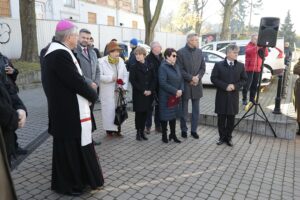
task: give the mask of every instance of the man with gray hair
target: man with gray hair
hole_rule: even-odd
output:
[[[177,60],[177,64],[179,65],[184,81],[184,89],[182,101],[182,114],[180,123],[181,129],[181,134],[183,138],[187,138],[187,133],[188,129],[186,123],[188,119],[188,103],[190,99],[192,102],[192,109],[191,132],[192,138],[199,139],[199,135],[197,133],[198,121],[200,112],[199,111],[199,107],[200,99],[203,95],[203,88],[201,80],[205,72],[205,68],[206,68],[204,59],[202,53],[201,49],[199,49],[199,39],[198,34],[192,33],[188,34],[186,46],[181,49],[177,52],[178,57]]]
[[[71,22],[67,20],[60,20],[56,26],[55,41],[51,43],[44,57],[42,75],[43,86],[48,102],[49,126],[48,131],[53,137],[52,174],[51,189],[59,193],[75,196],[82,194],[87,185],[94,189],[100,187],[104,184],[101,168],[99,164],[92,140],[92,132],[91,115],[89,105],[97,100],[97,92],[87,82],[84,77],[80,66],[72,50],[77,47],[78,37],[77,27]]]
[[[161,132],[160,120],[159,115],[158,95],[159,88],[158,81],[158,70],[163,59],[161,51],[162,49],[160,43],[156,41],[154,41],[150,43],[151,51],[147,56],[146,58],[146,62],[152,67],[154,68],[155,77],[157,82],[156,81],[155,93],[153,94],[154,96],[154,104],[153,108],[148,114],[146,122],[146,133],[149,134],[151,130],[152,122],[152,114],[154,110],[154,115],[155,131],[157,132]]]
[[[232,131],[233,131],[235,115],[239,113],[239,91],[247,81],[247,75],[244,69],[244,65],[236,60],[239,52],[239,47],[234,44],[230,44],[226,49],[226,58],[222,61],[216,63],[212,71],[211,77],[211,81],[217,88],[215,100],[215,112],[218,116],[218,124],[219,140],[217,141],[217,145],[220,145],[226,142],[228,146],[233,146],[231,138],[232,138]]]

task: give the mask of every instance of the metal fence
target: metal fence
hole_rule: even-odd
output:
[[[140,29],[135,29],[123,27],[118,27],[102,25],[91,24],[81,23],[75,23],[79,29],[86,28],[90,30],[94,39],[95,46],[100,49],[100,52],[104,50],[106,44],[113,38],[115,38],[119,41],[128,41],[132,38],[136,38],[140,40],[144,40],[145,36],[145,31]],[[18,59],[21,55],[22,43],[21,34],[20,21],[16,19],[4,18],[0,18],[0,52],[12,59]],[[49,43],[54,34],[57,21],[47,20],[37,20],[37,32],[38,52]],[[184,46],[186,42],[186,36],[172,33],[156,32],[154,40],[160,42],[163,48],[172,47],[178,49]]]

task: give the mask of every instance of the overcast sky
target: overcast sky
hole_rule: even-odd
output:
[[[299,36],[300,34],[300,22],[297,20],[300,20],[300,0],[263,0],[263,4],[260,10],[258,15],[253,16],[252,23],[253,26],[259,26],[261,16],[262,17],[279,17],[281,23],[284,23],[284,20],[287,14],[287,11],[290,10],[292,22],[294,25],[294,29]],[[221,5],[218,0],[209,0],[204,12],[204,18],[208,18],[209,23],[221,23]],[[175,12],[177,8],[180,4],[180,0],[165,0],[163,13],[167,13],[173,11]],[[249,20],[248,18],[245,23],[248,24]]]

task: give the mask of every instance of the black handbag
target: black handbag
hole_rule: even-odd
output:
[[[114,124],[119,126],[128,118],[127,105],[125,98],[123,94],[123,91],[120,89],[118,89],[119,94],[118,99],[117,106],[115,110],[115,115]]]

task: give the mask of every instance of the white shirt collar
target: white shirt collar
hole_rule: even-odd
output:
[[[229,66],[230,66],[230,62],[231,63],[234,65],[234,61],[230,61],[227,59],[226,59]]]

